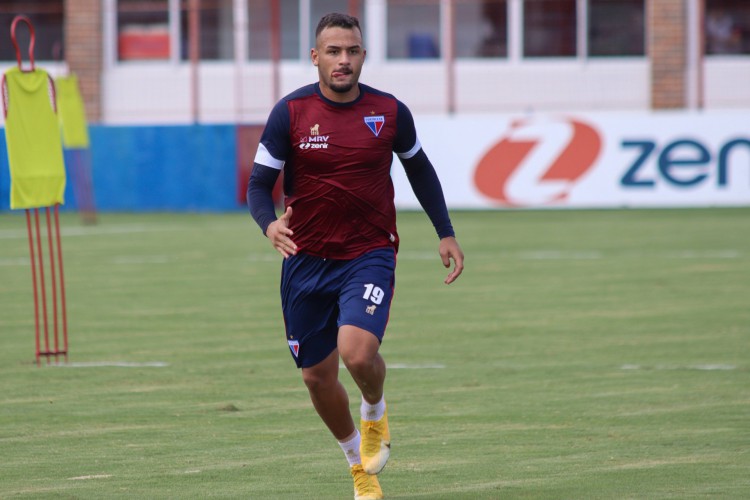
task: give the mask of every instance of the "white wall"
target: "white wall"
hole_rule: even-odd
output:
[[[455,98],[456,112],[493,112],[572,109],[585,110],[610,109],[648,109],[650,105],[649,76],[648,62],[642,58],[615,62],[550,61],[521,65],[509,63],[457,62],[455,69]],[[115,65],[103,75],[103,122],[107,124],[166,123],[189,123],[192,119],[191,71],[188,64],[127,63]],[[231,63],[202,63],[199,68],[200,122],[248,122],[263,121],[275,102],[273,86],[273,72],[271,64],[249,63],[238,67]],[[411,108],[413,112],[430,114],[447,112],[449,97],[447,66],[441,62],[427,61],[398,61],[366,64],[361,77],[362,82],[394,94]],[[279,97],[303,85],[317,80],[317,72],[310,62],[283,62],[279,70]]]
[[[455,104],[457,113],[493,113],[572,110],[577,111],[622,110],[650,110],[650,62],[641,58],[610,59],[527,61],[521,63],[460,60],[455,65]],[[111,65],[102,75],[102,124],[177,124],[193,122],[191,69],[188,63],[131,62]],[[242,123],[263,122],[275,102],[273,67],[268,63],[209,62],[199,65],[199,123]],[[362,75],[363,82],[395,95],[409,106],[415,114],[442,114],[448,111],[448,67],[439,61],[399,61],[367,60]],[[750,109],[750,57],[706,57],[703,72],[703,100],[705,110]],[[282,62],[278,72],[280,97],[318,78],[316,70],[310,62]],[[47,70],[53,77],[65,73],[64,65],[41,62],[38,67]],[[0,125],[5,121],[0,113]]]
[[[647,59],[624,58],[581,61],[536,61],[519,64],[503,62],[458,61],[455,68],[455,105],[457,113],[484,113],[571,110],[583,111],[606,110],[650,110],[650,64]],[[115,65],[103,75],[103,124],[188,123],[192,121],[191,72],[188,64],[127,63]],[[202,63],[199,68],[200,109],[199,122],[262,122],[275,102],[272,65],[265,63],[247,63],[238,67],[232,63]],[[448,111],[448,69],[444,63],[432,61],[407,61],[379,62],[366,62],[361,81],[395,95],[409,106],[415,114],[440,114]],[[727,109],[750,108],[750,57],[730,59],[706,59],[703,75],[704,109]],[[280,96],[317,79],[316,69],[309,62],[283,62],[278,72]]]
[[[709,109],[727,109],[750,108],[750,56],[719,56],[705,58],[704,73],[704,106]]]

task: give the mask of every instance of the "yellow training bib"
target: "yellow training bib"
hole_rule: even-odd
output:
[[[55,84],[57,100],[58,116],[62,133],[62,142],[64,147],[70,149],[87,149],[89,146],[89,138],[84,104],[80,94],[77,76],[73,75],[65,77],[59,77],[55,79]]]
[[[64,203],[65,173],[59,125],[51,103],[49,92],[49,76],[44,70],[22,71],[17,68],[12,68],[5,73],[8,97],[5,131],[11,179],[11,198],[10,205],[12,209],[38,208]]]

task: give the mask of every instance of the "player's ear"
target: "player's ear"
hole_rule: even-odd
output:
[[[312,62],[314,66],[318,66],[318,54],[316,48],[311,48],[310,57]]]

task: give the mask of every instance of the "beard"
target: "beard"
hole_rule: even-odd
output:
[[[353,87],[355,85],[352,83],[331,83],[328,87],[333,91],[337,93],[346,93],[350,91]]]

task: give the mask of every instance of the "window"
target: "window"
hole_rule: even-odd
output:
[[[233,0],[199,0],[199,57],[203,60],[227,60],[233,58],[233,28]],[[191,0],[182,0],[180,8],[181,54],[181,59],[189,59],[190,8]]]
[[[443,16],[452,13],[454,52],[456,58],[506,59],[512,54],[527,58],[552,57],[608,57],[645,55],[645,0],[451,0],[449,11],[445,0],[380,0],[385,11],[386,55],[388,59],[438,59],[443,55],[442,40]],[[278,58],[285,60],[305,60],[315,42],[315,30],[321,17],[329,12],[345,12],[359,17],[367,47],[366,0],[198,0],[200,56],[202,60],[232,60],[234,56],[234,16],[236,8],[247,8],[246,47],[249,61],[265,61]],[[115,0],[117,4],[118,60],[167,60],[174,56],[184,61],[189,58],[190,9],[193,0]],[[750,53],[750,0],[712,0],[707,11],[711,16],[710,32],[730,32],[729,42],[719,43],[714,37],[707,39],[707,53]],[[62,38],[62,0],[39,0],[38,4],[58,6],[45,8],[45,12],[58,11],[59,26],[57,38]],[[520,47],[512,47],[511,32],[519,34]],[[12,58],[12,51],[0,44],[0,55],[4,48],[7,58]],[[712,21],[722,13],[724,21]],[[9,9],[0,6],[0,15]]]
[[[523,14],[523,56],[528,57],[563,57],[576,56],[577,47],[576,42],[576,22],[577,18],[576,5],[576,0],[525,0]]]
[[[408,0],[387,0],[387,58],[431,59],[440,57],[440,0],[421,0],[417,2]]]
[[[167,0],[119,0],[117,6],[118,60],[164,60],[169,59],[170,53],[169,13]]]
[[[13,19],[20,13],[26,15],[33,25],[35,32],[35,44],[34,55],[35,61],[45,60],[54,61],[63,59],[64,36],[63,32],[64,18],[63,0],[3,0],[0,4],[0,54],[0,60],[7,61],[16,61],[16,52],[10,37],[10,29]],[[24,23],[20,23],[17,27],[16,34],[25,69],[29,61],[28,54],[30,39],[28,26]]]
[[[746,0],[713,0],[706,2],[705,23],[705,53],[710,55],[733,54],[750,54],[750,3]]]
[[[456,0],[455,5],[455,27],[454,31],[455,41],[455,54],[457,58],[469,58],[473,57],[490,58],[507,57],[507,25],[508,21],[507,12],[507,0]]]
[[[279,50],[279,57],[283,59],[300,59],[300,21],[299,0],[248,0],[248,53],[250,60],[268,60],[274,57],[273,49],[275,45]],[[274,7],[278,6],[277,12]]]
[[[588,41],[589,56],[643,56],[645,52],[645,23],[644,0],[590,0],[589,4]]]

